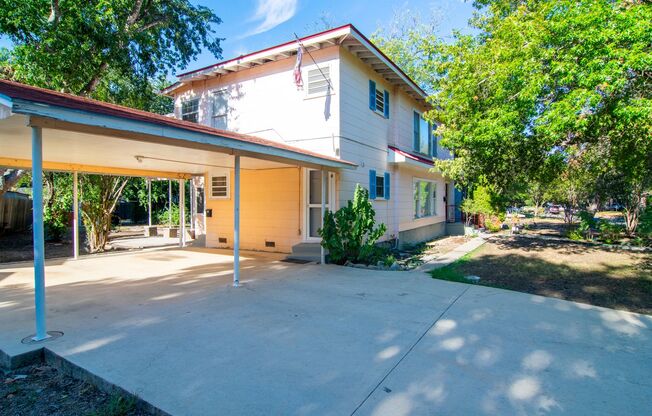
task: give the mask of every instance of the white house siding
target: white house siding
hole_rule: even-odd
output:
[[[282,142],[331,156],[337,156],[339,151],[338,147],[339,117],[340,112],[337,86],[330,97],[324,95],[309,97],[306,89],[298,90],[294,84],[293,71],[296,58],[292,57],[232,73],[196,82],[177,91],[175,98],[175,116],[181,119],[181,102],[198,96],[200,100],[199,122],[211,126],[212,116],[211,92],[226,88],[230,93],[228,104],[228,130]],[[330,76],[333,86],[339,85],[339,72],[338,47],[335,46],[311,52],[320,67],[330,66]],[[306,53],[303,59],[304,83],[307,83],[307,74],[310,69],[317,68]]]
[[[175,115],[181,118],[181,102],[195,97],[201,98],[199,122],[210,126],[212,116],[211,91],[227,88],[232,92],[229,102],[228,129],[286,143],[359,164],[358,169],[338,172],[335,186],[336,208],[344,205],[352,198],[356,184],[369,187],[369,169],[374,169],[379,176],[388,171],[391,176],[391,200],[376,199],[373,203],[378,221],[387,224],[387,232],[383,239],[404,238],[431,238],[445,228],[445,211],[443,199],[444,181],[441,175],[430,172],[428,166],[416,167],[388,163],[388,144],[409,152],[413,151],[413,111],[423,112],[425,108],[400,89],[390,84],[361,60],[342,48],[335,46],[311,52],[320,67],[329,66],[331,82],[334,88],[330,96],[308,97],[306,91],[297,91],[293,77],[294,58],[269,63],[226,75],[195,82],[178,91],[175,98]],[[413,195],[413,181],[415,177],[437,181],[437,216],[414,220]],[[369,79],[376,82],[377,88],[390,92],[390,116],[388,120],[369,109]],[[308,71],[316,67],[308,55],[304,53],[303,68],[304,84],[308,82]],[[298,222],[304,226],[305,207],[302,201]],[[288,235],[283,246],[296,238]],[[439,149],[439,157],[448,155]],[[209,220],[209,234],[213,231]],[[214,236],[207,239],[212,242]]]
[[[342,48],[340,56],[340,70],[341,88],[343,92],[340,96],[340,126],[341,158],[358,164],[358,170],[342,172],[340,176],[339,199],[341,206],[352,198],[356,183],[368,188],[370,168],[376,170],[377,175],[381,175],[385,172],[393,173],[392,167],[387,163],[388,151],[388,143],[394,142],[393,135],[395,89],[378,74],[356,57]],[[390,92],[390,115],[389,120],[369,109],[369,83],[370,79],[376,82],[377,89],[383,89]],[[377,220],[386,224],[388,230],[385,237],[390,238],[394,236],[395,225],[392,204],[392,193],[390,188],[390,200],[378,199],[373,202]]]

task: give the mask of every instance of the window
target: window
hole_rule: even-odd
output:
[[[385,90],[381,90],[376,88],[376,84],[373,80],[369,80],[369,106],[371,110],[381,115],[386,118],[389,118],[390,103],[389,100],[389,92]]]
[[[421,180],[415,180],[413,188],[414,202],[414,218],[421,218],[436,215],[436,183],[431,181]]]
[[[376,176],[376,197],[379,198],[384,198],[385,196],[384,190],[385,186],[384,183],[384,176]]]
[[[211,181],[210,194],[211,198],[216,199],[225,199],[229,198],[229,177],[226,173],[222,175],[211,176]]]
[[[422,115],[415,111],[413,114],[414,137],[413,141],[414,145],[414,150],[419,153],[429,156],[433,156],[433,140],[434,136],[432,133],[432,125],[424,119]]]
[[[308,70],[308,87],[307,91],[308,95],[322,95],[330,93],[330,67],[326,66],[325,67]]]
[[[225,89],[220,90],[212,92],[212,126],[219,129],[228,130],[228,104],[229,92]]]
[[[369,195],[370,199],[382,198],[386,200],[390,200],[390,176],[389,172],[386,172],[382,175],[377,175],[375,170],[371,169],[369,171]]]
[[[183,120],[189,121],[197,123],[198,122],[199,108],[199,99],[194,99],[190,100],[184,101],[182,103],[181,115]]]

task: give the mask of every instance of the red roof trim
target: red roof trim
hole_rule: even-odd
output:
[[[427,96],[428,94],[408,75],[391,59],[386,55],[372,42],[352,24],[347,24],[339,27],[313,34],[299,39],[299,41],[303,42],[329,33],[338,31],[347,28],[354,32],[371,45],[373,49],[390,62],[390,64],[394,66],[396,70],[410,81],[422,95]],[[194,70],[179,74],[177,74],[177,77],[182,77],[199,72],[203,71],[243,59],[253,55],[265,52],[274,49],[290,45],[297,42],[297,40],[293,40],[243,55]]]
[[[421,156],[412,154],[404,151],[396,147],[392,146],[388,146],[389,149],[403,156],[408,158],[428,165],[432,167],[433,165],[433,161]]]
[[[5,80],[0,80],[0,93],[14,99],[18,99],[71,109],[85,112],[94,113],[176,128],[259,145],[280,149],[321,159],[356,166],[354,163],[287,145],[253,136],[236,133],[217,129],[199,124],[173,118],[149,112],[91,99],[45,89]]]
[[[273,46],[253,52],[230,59],[213,64],[194,70],[179,74],[177,74],[177,77],[181,77],[206,70],[215,67],[240,60],[250,56],[272,50],[273,49],[290,45],[297,42],[297,40],[293,40],[284,43]],[[346,28],[352,28],[357,31],[351,24],[347,24],[342,26],[324,31],[301,38],[298,40],[302,42],[317,37]]]

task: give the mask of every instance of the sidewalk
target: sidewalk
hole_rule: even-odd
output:
[[[424,257],[424,263],[412,270],[410,272],[425,273],[435,269],[443,267],[455,261],[483,245],[485,242],[484,237],[480,236],[472,239],[453,250],[443,255],[432,255]]]

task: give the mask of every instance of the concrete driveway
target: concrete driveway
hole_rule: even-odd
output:
[[[47,348],[78,365],[136,394],[164,411],[177,415],[420,415],[505,414],[632,415],[652,414],[652,317],[616,311],[508,291],[432,280],[421,273],[371,271],[333,266],[297,265],[280,262],[281,256],[257,254],[242,262],[244,287],[231,288],[230,255],[221,251],[168,249],[73,261],[53,261],[47,265],[49,330],[64,330],[65,336],[46,344]],[[33,330],[31,267],[0,267],[0,350],[14,355],[27,349],[19,340]]]

